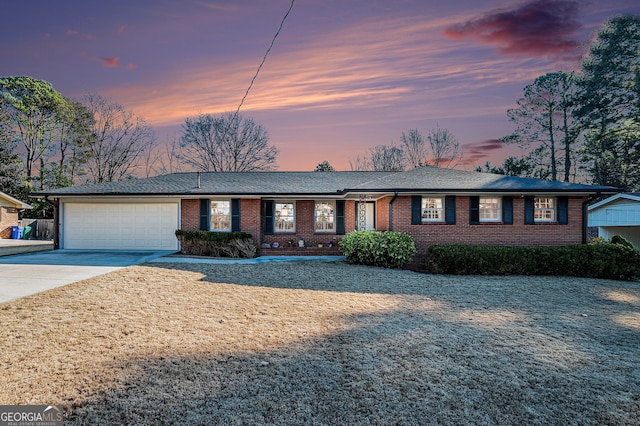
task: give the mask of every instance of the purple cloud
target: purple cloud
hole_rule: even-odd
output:
[[[469,163],[472,164],[479,161],[489,158],[491,152],[502,149],[504,145],[502,141],[498,139],[489,139],[481,142],[466,144],[464,146],[464,157],[465,163]]]
[[[575,57],[579,55],[578,48],[579,42],[574,39],[575,33],[582,27],[577,18],[579,13],[580,3],[576,0],[534,0],[523,4],[516,8],[507,10],[497,10],[471,20],[451,26],[444,31],[444,35],[455,40],[466,39],[473,39],[484,44],[496,45],[500,54],[507,55],[522,55],[543,56],[550,55],[558,57]]]

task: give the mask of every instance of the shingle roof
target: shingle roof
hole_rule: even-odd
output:
[[[618,192],[615,188],[577,184],[536,179],[528,179],[483,173],[431,167],[424,167],[402,172],[239,172],[177,173],[142,179],[134,179],[116,182],[83,185],[38,192],[36,196],[115,195],[122,196],[165,195],[323,195],[362,192],[514,192],[559,192],[563,191],[574,192],[595,193],[599,192],[614,193]]]

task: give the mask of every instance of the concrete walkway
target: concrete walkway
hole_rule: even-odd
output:
[[[343,260],[344,256],[264,256],[251,259],[226,259],[202,257],[192,257],[175,255],[170,251],[104,251],[70,250],[60,249],[21,254],[0,256],[0,303],[5,302],[107,273],[129,266],[142,263],[203,263],[226,264],[253,264],[266,262],[315,261],[330,261]],[[9,247],[8,243],[5,247],[0,246],[0,252],[4,249]],[[29,246],[23,242],[20,246]]]
[[[262,256],[250,259],[242,258],[216,258],[200,257],[178,256],[165,256],[151,260],[150,263],[194,263],[217,264],[253,264],[269,262],[313,261],[323,261],[327,262],[344,260],[346,256]]]
[[[13,255],[0,257],[0,303],[51,289],[107,273],[129,266],[150,261],[158,257],[173,253],[165,251],[91,251],[69,250],[52,250],[41,252]]]

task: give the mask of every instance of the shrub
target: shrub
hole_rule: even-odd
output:
[[[449,245],[434,245],[429,248],[430,258],[426,268],[438,273],[462,275],[543,275],[574,276],[623,280],[633,280],[640,277],[640,252],[631,247],[615,244],[603,244],[574,245],[554,247],[520,247]]]
[[[364,231],[355,231],[348,234],[340,240],[339,245],[340,250],[346,257],[348,263],[376,266],[388,268],[401,268],[411,262],[416,252],[415,244],[412,237],[404,233],[394,232]]]
[[[611,244],[616,244],[621,245],[632,248],[635,248],[632,243],[627,240],[623,237],[619,235],[614,235],[611,239]]]
[[[232,257],[236,258],[240,257],[251,258],[255,257],[257,249],[256,245],[251,234],[239,232],[215,232],[198,230],[194,231],[176,230],[175,234],[181,244],[181,253],[191,255],[196,255],[218,257]]]

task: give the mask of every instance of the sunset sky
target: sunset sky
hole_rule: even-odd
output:
[[[497,139],[514,130],[505,113],[522,94],[523,87],[546,72],[577,69],[582,51],[604,21],[619,14],[640,14],[640,3],[636,0],[563,0],[511,1],[489,0],[295,0],[294,5],[240,112],[266,127],[272,143],[279,148],[278,170],[313,170],[317,164],[327,159],[337,170],[349,170],[349,160],[380,144],[399,144],[401,133],[415,127],[425,134],[438,125],[451,131],[464,147],[467,170],[490,161],[495,165],[518,150],[504,148]],[[0,32],[0,76],[25,75],[48,81],[64,96],[77,99],[90,92],[112,99],[143,118],[152,126],[160,144],[180,136],[185,117],[235,111],[292,0],[125,0],[96,1],[88,0],[7,0],[3,2]]]

